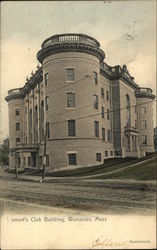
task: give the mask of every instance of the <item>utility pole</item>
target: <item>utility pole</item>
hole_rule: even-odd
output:
[[[45,174],[46,160],[46,150],[47,142],[46,144],[47,138],[47,132],[48,126],[46,121],[45,125],[46,129],[45,128],[44,141],[44,147],[43,162],[42,176],[42,180],[43,182],[45,178]]]

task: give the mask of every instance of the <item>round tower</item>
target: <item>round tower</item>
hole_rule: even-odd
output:
[[[45,40],[42,45],[42,49],[38,52],[37,57],[42,65],[43,73],[43,81],[45,92],[45,119],[48,123],[48,128],[47,153],[49,156],[49,160],[53,166],[57,168],[71,165],[75,165],[79,166],[97,164],[96,157],[97,152],[101,152],[103,155],[102,141],[99,137],[101,119],[101,115],[92,116],[101,112],[101,108],[98,102],[98,97],[100,94],[101,89],[99,83],[100,64],[103,60],[105,56],[103,51],[100,48],[100,43],[93,38],[82,34],[63,34],[61,35],[55,35]]]
[[[23,105],[24,101],[23,100],[23,96],[21,93],[21,88],[15,88],[17,89],[12,89],[8,91],[8,96],[5,98],[7,102],[8,100],[9,116],[9,144],[10,150],[9,161],[9,165],[13,167],[15,167],[15,161],[16,159],[16,163],[20,168],[21,164],[21,157],[19,153],[18,151],[17,153],[17,148],[23,141]]]
[[[138,91],[137,89],[136,93],[138,108],[138,119],[139,139],[139,144],[141,157],[147,155],[145,154],[150,153],[154,152],[153,132],[153,105],[152,100],[155,99],[155,95],[153,95],[152,90],[153,89],[147,88],[138,88]]]

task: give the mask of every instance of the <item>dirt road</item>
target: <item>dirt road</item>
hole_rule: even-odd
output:
[[[53,212],[54,209],[58,209],[58,211],[63,208],[66,209],[70,209],[72,211],[78,211],[102,213],[114,214],[124,214],[128,213],[133,214],[154,214],[155,210],[155,192],[150,190],[128,189],[123,188],[107,187],[97,185],[97,183],[93,181],[90,184],[85,182],[77,181],[77,183],[73,180],[59,182],[44,183],[25,181],[13,179],[4,179],[4,177],[1,181],[1,189],[0,193],[1,203],[3,207],[3,213],[14,212],[21,213],[30,212],[43,212],[49,210]]]

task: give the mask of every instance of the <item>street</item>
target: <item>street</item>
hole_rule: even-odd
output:
[[[150,190],[146,190],[123,188],[108,187],[105,187],[97,184],[97,182],[90,182],[75,180],[64,180],[60,181],[55,180],[50,183],[45,182],[43,183],[30,181],[26,181],[13,179],[3,178],[1,181],[1,190],[0,195],[1,203],[1,207],[3,207],[3,214],[8,213],[40,213],[46,212],[48,211],[53,213],[56,212],[62,213],[63,210],[70,213],[81,212],[85,212],[113,214],[136,214],[149,215],[155,213],[155,191]]]

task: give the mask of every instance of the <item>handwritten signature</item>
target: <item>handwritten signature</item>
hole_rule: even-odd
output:
[[[127,249],[128,247],[128,242],[126,241],[114,241],[111,239],[102,239],[98,238],[92,242],[92,248],[105,247],[110,247],[108,248],[113,247],[111,248],[115,247],[120,248],[118,247],[123,247],[124,250],[124,248]]]

